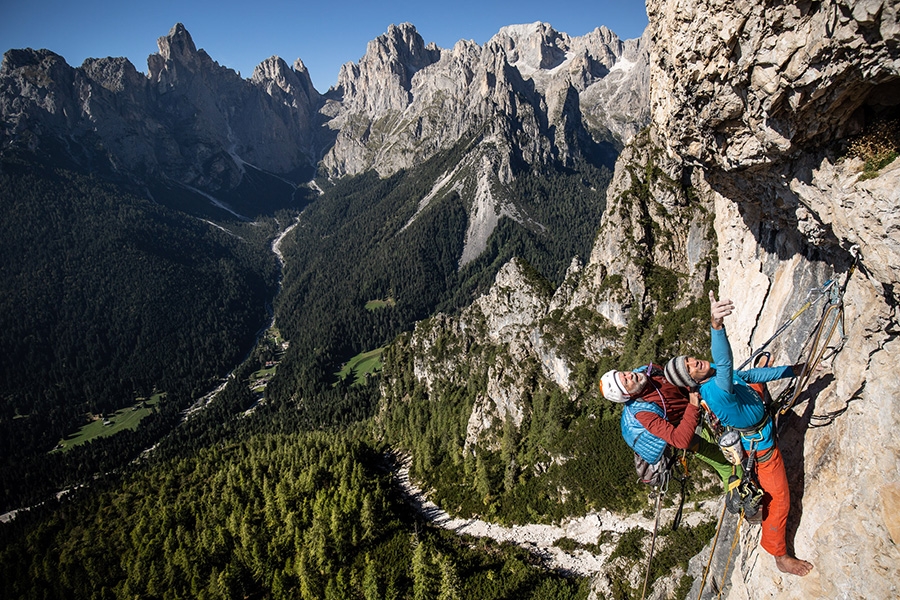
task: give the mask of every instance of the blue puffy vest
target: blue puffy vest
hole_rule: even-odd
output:
[[[660,460],[667,445],[666,441],[650,433],[636,418],[636,413],[648,411],[664,417],[663,409],[654,403],[633,400],[624,404],[623,410],[620,422],[622,435],[628,445],[648,463],[653,464]]]

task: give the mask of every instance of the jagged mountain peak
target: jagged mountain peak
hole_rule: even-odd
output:
[[[357,64],[347,63],[342,66],[338,79],[338,87],[343,93],[343,104],[349,111],[361,111],[372,116],[383,115],[386,111],[403,109],[411,102],[410,92],[414,75],[422,69],[438,61],[442,51],[432,43],[427,45],[411,23],[403,23],[399,25],[391,25],[386,33],[369,42],[366,53]]]
[[[67,64],[63,57],[47,49],[40,49],[36,50],[28,48],[26,49],[11,49],[4,53],[2,64],[0,68],[0,76],[8,75],[17,70],[30,66],[38,66],[42,64],[57,63]]]
[[[176,23],[171,29],[168,35],[157,39],[158,53],[150,55],[147,60],[150,80],[165,85],[172,85],[180,77],[190,74],[195,74],[203,79],[209,79],[213,77],[229,80],[232,86],[242,79],[237,72],[214,61],[205,50],[197,48],[190,34],[182,23]]]
[[[295,76],[294,70],[279,56],[274,55],[260,62],[255,68],[250,81],[255,81],[264,79],[281,78],[286,78]]]
[[[648,58],[623,43],[605,27],[575,38],[557,31],[546,22],[506,26],[481,47],[470,41],[458,42],[451,51],[425,44],[413,26],[407,23],[392,27],[370,43],[366,55],[357,63],[344,64],[337,84],[343,98],[338,108],[328,107],[334,117],[328,127],[338,131],[335,145],[324,157],[323,166],[328,175],[356,174],[373,168],[384,176],[415,164],[441,150],[449,149],[466,135],[485,135],[502,150],[515,145],[521,148],[520,157],[500,159],[504,165],[520,162],[532,165],[549,160],[570,163],[578,153],[576,140],[587,140],[584,128],[590,126],[598,139],[627,138],[645,124],[648,112],[645,80]],[[627,49],[632,52],[612,84],[593,90],[585,103],[578,96],[611,73]],[[365,135],[359,136],[361,123],[368,122]],[[522,137],[517,143],[507,138],[514,134]]]
[[[159,50],[159,54],[166,60],[177,60],[180,62],[189,62],[198,52],[191,36],[183,24],[179,22],[174,25],[166,36],[158,38],[157,43]]]
[[[256,66],[250,80],[253,84],[262,88],[271,96],[275,96],[275,89],[280,90],[279,95],[282,102],[288,105],[297,106],[301,103],[309,109],[319,103],[320,95],[314,88],[308,71],[300,59],[296,60],[293,68],[278,56],[272,56]],[[307,113],[304,118],[310,119]]]
[[[426,45],[415,27],[412,23],[405,22],[398,25],[391,24],[388,28],[387,32],[369,43],[368,48],[379,46],[395,53],[401,60],[414,66],[422,67],[433,62],[433,57],[426,53],[437,48],[433,42]]]
[[[502,28],[488,43],[488,47],[501,47],[508,57],[510,64],[525,67],[530,70],[545,69],[553,69],[565,61],[569,45],[569,37],[554,30],[549,24],[538,22],[528,25],[515,25]]]
[[[308,70],[302,60],[298,57],[295,61],[293,65],[293,69],[298,73],[308,74]]]
[[[549,23],[536,22],[528,24],[511,25],[501,28],[499,32],[488,41],[488,46],[503,49],[511,65],[515,66],[524,76],[531,77],[541,71],[552,71],[566,66],[571,71],[584,71],[595,78],[604,76],[623,53],[624,47],[623,43],[615,34],[605,27],[597,28],[584,36],[572,37],[565,33],[556,31]]]

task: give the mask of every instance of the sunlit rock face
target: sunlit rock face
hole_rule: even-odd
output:
[[[476,144],[496,148],[501,156],[497,169],[501,180],[510,178],[510,160],[519,159],[531,165],[552,160],[568,161],[576,151],[571,145],[572,137],[586,130],[596,137],[628,141],[648,120],[648,56],[641,40],[622,41],[604,27],[574,39],[540,22],[503,28],[483,46],[462,39],[450,50],[425,43],[413,25],[406,23],[388,28],[387,33],[370,42],[360,62],[343,65],[335,92],[324,108],[336,140],[321,162],[325,173],[336,176],[360,173],[373,168],[384,176],[414,165],[468,138],[475,138]]]
[[[725,322],[739,361],[766,339],[804,303],[808,291],[833,278],[846,287],[844,319],[833,340],[817,380],[781,424],[781,446],[786,461],[793,499],[788,546],[816,566],[810,576],[799,578],[778,573],[771,557],[757,547],[759,529],[745,529],[740,558],[728,580],[730,597],[829,598],[895,597],[900,574],[897,518],[898,487],[894,471],[900,457],[900,395],[897,391],[898,314],[900,167],[896,160],[871,179],[860,178],[863,161],[843,154],[850,137],[900,115],[900,27],[896,2],[739,3],[711,1],[650,1],[651,107],[654,127],[667,154],[694,174],[701,195],[708,195],[714,203],[718,256],[719,295],[735,299],[738,311]],[[771,346],[777,362],[797,362],[825,304],[824,300],[808,311]],[[857,247],[862,259],[848,280]]]

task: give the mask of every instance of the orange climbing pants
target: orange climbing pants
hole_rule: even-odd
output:
[[[771,456],[763,463],[757,463],[757,473],[760,486],[764,490],[763,503],[763,514],[761,547],[774,556],[781,556],[787,554],[786,537],[786,527],[790,506],[790,496],[784,464],[780,451],[777,447],[772,448]]]

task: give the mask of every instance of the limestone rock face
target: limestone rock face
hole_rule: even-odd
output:
[[[900,117],[900,27],[896,2],[852,2],[731,4],[714,0],[648,2],[651,36],[651,89],[653,125],[668,155],[693,173],[698,193],[714,202],[720,296],[735,298],[738,311],[725,322],[739,363],[765,340],[802,305],[809,291],[834,278],[843,287],[844,319],[824,357],[823,369],[780,424],[780,438],[793,496],[788,542],[797,555],[815,564],[813,573],[802,579],[779,573],[771,557],[758,548],[758,529],[743,532],[741,559],[725,580],[730,597],[829,598],[895,597],[900,574],[896,524],[896,478],[892,471],[900,458],[896,433],[900,418],[900,397],[897,392],[898,274],[897,214],[900,207],[900,167],[896,160],[870,179],[861,179],[862,161],[842,154],[850,135],[871,130],[873,122]],[[777,363],[805,361],[807,340],[828,300],[822,299],[770,346]],[[851,272],[857,247],[862,257],[858,268]]]
[[[711,230],[712,205],[708,195],[697,196],[692,204],[686,195],[694,182],[689,174],[682,174],[680,162],[670,159],[660,148],[657,131],[652,127],[637,136],[623,152],[617,163],[613,180],[607,192],[607,206],[593,250],[575,291],[567,304],[568,311],[582,305],[596,311],[619,329],[626,326],[634,308],[637,314],[644,314],[647,309],[653,310],[647,288],[648,264],[679,274],[679,294],[686,300],[701,295],[703,284],[714,262],[715,245]]]
[[[688,159],[714,163],[722,169],[743,168],[755,164],[765,164],[858,131],[862,124],[859,109],[867,103],[895,104],[898,93],[898,5],[889,1],[839,1],[782,4],[681,0],[648,0],[653,42],[651,57],[654,81],[651,94],[651,111],[666,140],[666,147]]]
[[[342,98],[326,107],[331,118],[327,126],[336,132],[336,141],[321,163],[329,175],[356,174],[373,168],[385,176],[423,161],[439,151],[449,149],[468,136],[480,140],[480,144],[499,148],[502,155],[498,171],[509,177],[511,159],[517,156],[530,164],[552,160],[569,160],[576,151],[571,140],[589,130],[599,136],[629,138],[648,117],[646,79],[648,58],[637,40],[622,42],[604,27],[575,39],[543,23],[505,27],[482,47],[470,41],[460,41],[450,50],[426,44],[411,24],[392,26],[386,34],[371,42],[359,63],[342,66],[337,89]]]
[[[440,59],[441,51],[431,43],[427,46],[412,24],[404,23],[399,26],[391,25],[385,34],[369,42],[366,53],[358,64],[348,63],[342,66],[338,79],[338,87],[342,88],[344,93],[343,101],[346,108],[352,111],[361,111],[374,118],[390,110],[404,110],[410,102],[410,92],[415,74]]]

